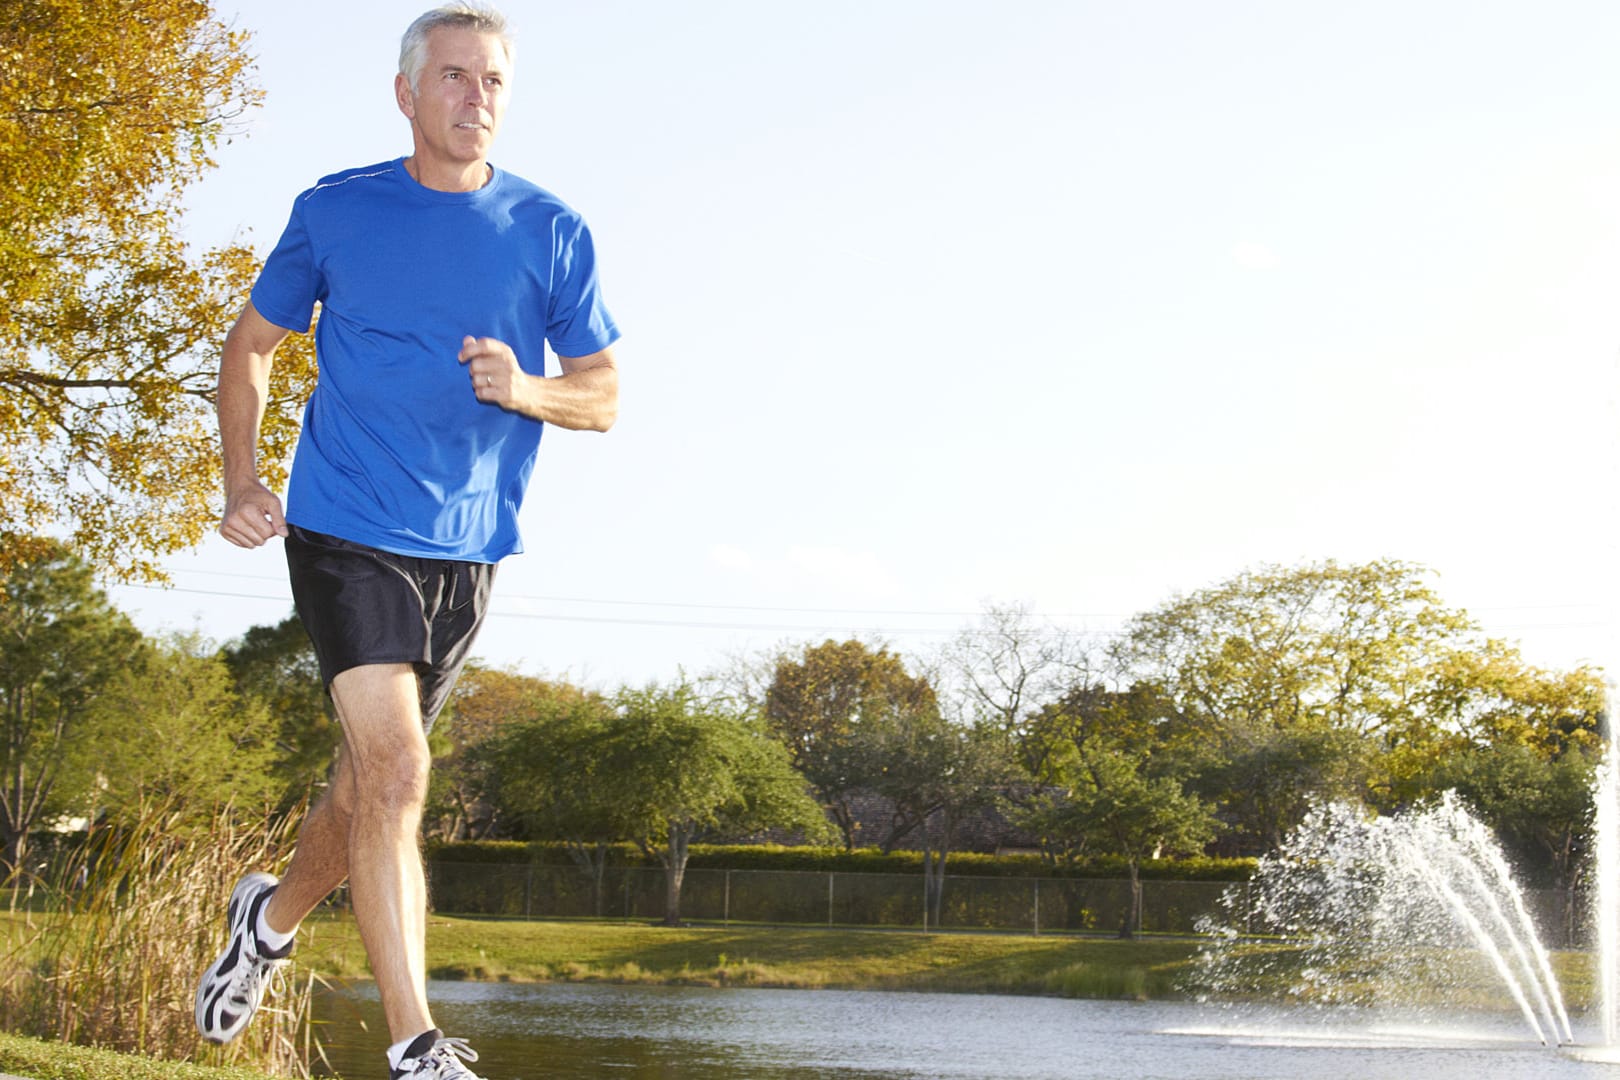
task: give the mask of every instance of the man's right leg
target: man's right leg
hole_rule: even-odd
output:
[[[290,936],[309,912],[343,882],[346,872],[355,783],[347,754],[340,753],[330,789],[300,824],[297,846],[285,877],[278,883],[273,876],[260,872],[246,875],[234,888],[227,912],[227,941],[224,953],[202,974],[195,997],[196,1024],[205,1039],[223,1043],[235,1039],[246,1027],[258,1009],[272,975],[292,947]]]
[[[342,884],[348,875],[349,839],[355,796],[354,777],[348,754],[340,748],[329,789],[310,811],[300,825],[293,856],[284,875],[266,906],[264,918],[270,929],[285,934],[293,933],[308,914]]]

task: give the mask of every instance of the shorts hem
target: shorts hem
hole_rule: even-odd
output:
[[[400,664],[410,665],[419,675],[424,668],[429,667],[429,662],[418,656],[394,658],[368,658],[343,662],[334,668],[329,676],[323,673],[323,680],[329,692],[331,684],[336,677],[350,670],[371,666],[388,666]]]

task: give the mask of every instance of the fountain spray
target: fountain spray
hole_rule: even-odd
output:
[[[1620,954],[1620,737],[1616,733],[1615,712],[1616,696],[1611,686],[1608,704],[1607,751],[1594,783],[1595,893],[1596,901],[1594,917],[1597,942],[1599,999],[1604,1045],[1614,1046],[1620,1040],[1620,1026],[1617,1022],[1617,1011],[1620,1007],[1620,975],[1615,968]]]

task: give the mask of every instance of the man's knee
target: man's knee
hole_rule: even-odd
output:
[[[401,811],[420,810],[427,797],[430,768],[430,756],[425,740],[402,739],[390,746],[374,748],[364,765],[357,765],[354,771],[354,801],[359,807]]]
[[[345,671],[333,681],[333,694],[344,729],[345,743],[340,767],[339,786],[352,790],[356,807],[361,811],[419,809],[426,799],[431,755],[422,729],[415,672],[409,665],[386,665]]]

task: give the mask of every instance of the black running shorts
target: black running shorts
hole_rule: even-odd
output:
[[[495,569],[493,564],[411,557],[392,554],[289,524],[285,549],[296,610],[314,646],[323,682],[328,687],[341,672],[364,665],[410,663],[417,669],[424,730],[431,729],[465,663],[486,611]]]

